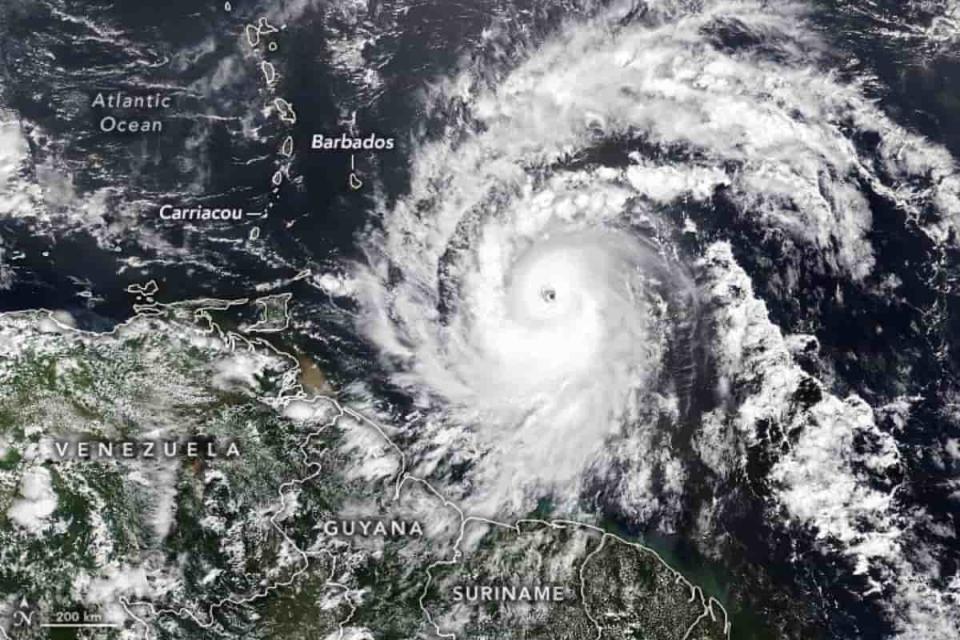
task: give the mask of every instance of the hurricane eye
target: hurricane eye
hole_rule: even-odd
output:
[[[548,303],[552,303],[556,301],[557,297],[557,293],[555,289],[551,287],[543,287],[540,293],[541,297],[544,301]]]

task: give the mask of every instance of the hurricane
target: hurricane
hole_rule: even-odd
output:
[[[621,215],[631,194],[617,183],[590,184],[578,178],[539,176],[524,184],[495,183],[513,191],[506,201],[493,196],[459,221],[433,264],[437,273],[421,273],[393,289],[371,280],[367,293],[374,302],[366,327],[396,361],[410,364],[397,370],[397,382],[439,402],[445,408],[447,424],[473,424],[478,446],[489,456],[491,473],[530,480],[487,494],[499,500],[521,499],[507,493],[532,487],[555,489],[577,479],[622,425],[637,419],[644,396],[655,389],[664,369],[664,358],[676,329],[689,325],[694,289],[686,270],[653,239],[626,224]],[[411,255],[416,270],[418,252]],[[534,180],[548,181],[536,187]]]
[[[666,2],[646,4],[643,13],[609,14],[566,28],[492,86],[470,72],[452,80],[431,99],[457,101],[465,115],[438,140],[424,145],[414,159],[411,192],[383,213],[383,226],[368,237],[369,264],[360,271],[363,331],[380,349],[395,381],[451,420],[470,426],[482,443],[501,442],[502,456],[522,459],[514,471],[532,479],[558,480],[581,473],[604,445],[637,419],[644,396],[656,392],[681,404],[689,386],[672,366],[690,359],[697,309],[705,291],[693,281],[709,246],[692,247],[697,227],[715,224],[721,206],[733,211],[733,224],[784,238],[787,264],[802,254],[815,256],[801,267],[863,283],[874,269],[870,196],[884,196],[911,215],[929,217],[923,231],[939,242],[953,231],[958,182],[948,153],[889,121],[854,84],[845,84],[816,66],[820,45],[803,23],[801,7],[787,3],[775,8],[756,2],[713,2],[698,6]],[[551,451],[539,465],[537,450]]]
[[[366,258],[355,270],[358,329],[377,352],[392,384],[410,397],[417,410],[407,429],[419,471],[436,479],[457,478],[467,504],[483,514],[524,514],[548,496],[574,510],[591,504],[670,533],[686,526],[710,535],[738,482],[762,488],[760,502],[775,525],[812,531],[823,548],[849,562],[863,594],[897,605],[894,626],[903,637],[950,637],[956,617],[945,610],[957,597],[957,577],[926,578],[932,545],[912,558],[903,540],[929,540],[921,529],[906,524],[894,484],[904,472],[904,450],[884,421],[905,419],[906,396],[885,403],[847,385],[809,330],[821,304],[843,305],[843,291],[874,299],[902,285],[906,272],[879,263],[878,228],[896,228],[929,255],[941,255],[955,240],[960,184],[950,152],[891,118],[877,103],[872,77],[849,75],[809,22],[809,6],[791,2],[665,0],[609,5],[567,21],[517,55],[507,53],[510,35],[490,29],[487,58],[470,60],[423,95],[424,113],[444,113],[444,127],[416,144],[408,192],[381,200],[379,220],[361,238]],[[815,281],[836,289],[803,297]],[[937,280],[936,265],[922,277]]]

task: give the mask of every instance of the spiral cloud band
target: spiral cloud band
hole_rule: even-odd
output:
[[[394,383],[415,399],[422,417],[412,434],[422,471],[440,478],[464,473],[473,507],[491,513],[525,513],[543,496],[573,496],[598,475],[613,481],[624,511],[642,521],[655,519],[667,530],[682,509],[689,466],[672,447],[696,389],[713,394],[716,406],[694,439],[705,464],[724,478],[745,466],[742,449],[758,442],[758,416],[781,416],[802,376],[720,233],[699,234],[721,203],[739,225],[782,239],[786,294],[801,269],[864,286],[877,269],[870,198],[881,198],[914,222],[935,246],[950,242],[960,205],[956,169],[949,153],[890,120],[866,94],[866,86],[823,70],[824,51],[796,3],[720,0],[691,3],[663,0],[608,11],[564,28],[510,69],[470,68],[435,91],[428,107],[458,113],[443,135],[416,150],[409,193],[383,211],[382,225],[365,239],[369,259],[356,275],[362,331],[378,349]],[[872,410],[861,400],[843,402],[830,396],[815,407],[821,427],[801,440],[813,449],[785,455],[774,469],[780,505],[790,516],[822,531],[865,568],[879,562],[901,575],[913,576],[909,567],[897,566],[893,502],[868,490],[858,465],[876,470],[896,459],[895,443],[885,442],[882,460],[850,461],[839,444],[853,438],[845,429],[874,433]],[[849,492],[816,493],[814,465],[839,475]],[[912,576],[902,599],[930,601]],[[710,325],[722,333],[706,345],[701,329]],[[733,380],[749,381],[750,395],[729,389]],[[721,435],[722,424],[737,424],[735,435]],[[808,471],[800,475],[792,465],[802,456]],[[766,375],[749,374],[749,367],[768,367]]]

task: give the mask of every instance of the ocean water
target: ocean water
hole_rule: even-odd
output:
[[[394,379],[377,346],[355,328],[362,303],[292,278],[299,273],[345,275],[369,258],[370,239],[386,225],[384,215],[411,191],[412,158],[433,143],[483,127],[472,122],[468,100],[430,100],[459,73],[470,68],[480,84],[495,86],[570,21],[589,21],[606,3],[544,2],[233,2],[229,12],[219,3],[8,1],[0,10],[0,108],[4,120],[16,121],[30,152],[12,192],[41,184],[42,202],[0,215],[0,259],[13,278],[0,293],[0,311],[41,307],[68,310],[84,328],[106,329],[134,313],[127,285],[156,279],[161,302],[208,296],[234,298],[291,290],[293,330],[285,340],[320,364],[336,387],[385,416],[399,418],[418,408],[416,399]],[[821,266],[815,251],[792,253],[783,236],[744,217],[724,192],[663,214],[676,224],[687,214],[698,219],[700,236],[677,241],[681,261],[693,262],[711,239],[727,239],[775,324],[786,334],[815,334],[821,354],[799,363],[838,397],[856,393],[874,407],[885,407],[903,397],[916,398],[905,424],[888,411],[877,422],[901,446],[902,464],[872,482],[883,491],[897,485],[897,508],[918,545],[937,552],[927,568],[942,587],[959,571],[960,546],[941,531],[957,524],[955,486],[958,462],[942,454],[948,440],[960,437],[954,410],[958,358],[957,252],[933,242],[922,225],[930,210],[911,220],[877,185],[862,182],[872,215],[868,236],[878,268],[865,285]],[[734,638],[891,638],[897,626],[882,598],[864,596],[870,575],[856,575],[809,529],[788,532],[768,520],[769,462],[761,451],[751,460],[745,476],[728,479],[729,498],[715,513],[731,542],[711,557],[698,545],[692,513],[716,494],[709,475],[691,480],[686,496],[688,512],[663,532],[656,517],[636,523],[617,500],[600,492],[593,506],[619,531],[648,543],[723,601],[734,616]],[[960,40],[946,3],[891,2],[819,2],[804,6],[802,18],[820,35],[822,72],[861,86],[891,123],[960,154]],[[90,101],[98,91],[159,92],[174,97],[175,107],[159,115],[165,130],[154,137],[99,133]],[[351,191],[347,156],[309,150],[310,135],[348,130],[350,121],[359,133],[396,137],[396,151],[356,158],[364,188]],[[190,228],[157,220],[156,209],[166,201],[271,211],[266,219]],[[687,436],[716,404],[705,346],[688,391]],[[606,140],[567,165],[616,166],[642,145],[643,140]],[[765,40],[733,23],[713,33],[717,46],[754,56]],[[283,28],[254,53],[244,41],[243,27],[263,16]],[[846,130],[844,134],[864,157],[876,159],[883,141],[868,131]],[[294,104],[298,118],[290,126],[268,108],[278,96]],[[279,82],[266,88],[258,65],[265,60],[276,66]],[[288,167],[278,151],[286,136],[293,136],[296,151]],[[655,149],[654,156],[690,160],[691,150]],[[638,2],[623,23],[647,20],[645,5]],[[908,522],[916,509],[937,526]],[[287,174],[275,191],[270,178],[284,166]],[[867,453],[875,443],[856,442]]]

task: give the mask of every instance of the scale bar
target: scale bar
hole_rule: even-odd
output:
[[[40,627],[49,628],[78,628],[85,627],[90,628],[94,627],[99,628],[114,628],[119,627],[119,624],[111,623],[44,623],[40,625]]]

